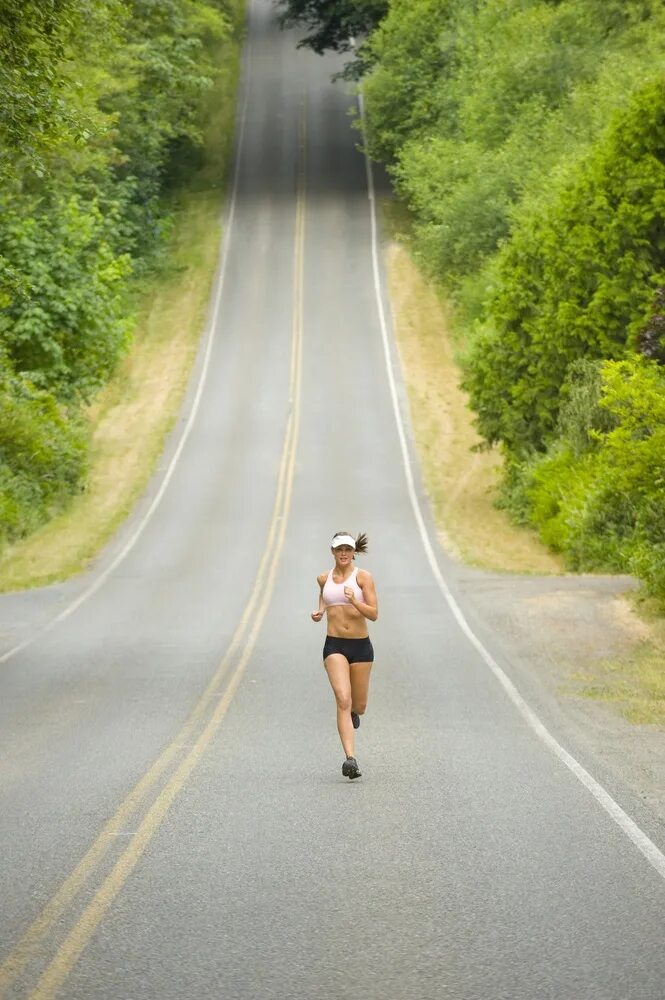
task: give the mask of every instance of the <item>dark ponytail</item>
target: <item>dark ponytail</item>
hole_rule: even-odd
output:
[[[366,533],[360,533],[356,538],[356,553],[364,554],[367,550],[368,541]]]

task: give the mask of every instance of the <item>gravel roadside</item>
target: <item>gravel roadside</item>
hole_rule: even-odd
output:
[[[529,576],[489,573],[459,565],[458,584],[478,619],[498,636],[502,654],[512,667],[514,679],[532,704],[535,697],[538,710],[555,719],[558,730],[566,734],[610,775],[629,787],[665,830],[665,738],[660,726],[634,723],[623,716],[621,701],[601,685],[609,664],[616,668],[630,661],[643,644],[652,640],[651,628],[633,611],[628,595],[638,586],[630,577],[593,575]]]

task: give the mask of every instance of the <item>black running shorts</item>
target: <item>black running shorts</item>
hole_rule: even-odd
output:
[[[373,662],[374,658],[374,651],[369,637],[361,638],[348,638],[338,637],[327,635],[323,650],[323,661],[330,655],[336,653],[343,655],[350,664],[358,662]]]

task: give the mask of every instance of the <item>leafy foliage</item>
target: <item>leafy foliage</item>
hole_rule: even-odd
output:
[[[388,0],[278,0],[282,10],[281,21],[284,26],[303,25],[312,32],[303,38],[299,44],[310,48],[318,54],[322,54],[328,50],[343,52],[350,51],[353,46],[351,39],[370,32],[377,26],[388,10]]]
[[[659,65],[665,53],[665,19],[661,5],[652,0],[628,4],[590,0],[486,0],[481,4],[450,0],[393,0],[388,14],[368,41],[370,71],[363,83],[368,117],[367,140],[371,154],[388,163],[400,194],[415,214],[416,246],[422,258],[454,290],[486,263],[510,233],[516,211],[525,200],[543,207],[554,181],[567,170],[574,171],[616,111],[645,80],[645,67]]]
[[[17,169],[31,168],[39,176],[46,171],[44,155],[70,138],[86,139],[85,117],[80,114],[74,102],[66,99],[65,94],[72,87],[70,49],[82,33],[88,5],[76,0],[52,0],[47,4],[37,0],[3,0],[0,4],[0,166],[0,180],[16,176]]]
[[[354,51],[354,58],[349,61],[340,75],[349,79],[358,79],[365,71],[369,63],[369,54],[365,41],[366,36],[377,26],[388,11],[389,0],[276,0],[281,10],[280,21],[283,27],[303,26],[310,32],[299,41],[299,47],[308,47],[320,55],[330,50],[341,52]]]
[[[451,13],[452,0],[393,0],[389,14],[372,35],[367,46],[371,71],[363,83],[363,91],[368,113],[367,144],[371,155],[388,163],[394,163],[404,144],[425,135],[428,127],[433,126],[445,115],[448,120],[454,120],[454,108],[448,97],[455,50]]]
[[[203,97],[219,70],[212,55],[238,24],[241,0],[110,0],[102,4],[89,0],[0,0],[0,419],[0,540],[19,536],[40,521],[80,484],[86,460],[80,408],[108,378],[128,343],[133,301],[128,278],[154,265],[170,224],[163,195],[196,166],[196,151],[200,144]]]
[[[127,326],[122,282],[131,267],[128,256],[115,256],[106,238],[105,224],[98,206],[86,203],[74,194],[67,199],[57,197],[50,206],[43,202],[31,212],[27,199],[21,207],[28,213],[19,215],[7,205],[3,213],[4,223],[0,233],[0,254],[12,261],[12,266],[21,279],[21,290],[13,295],[0,312],[0,334],[15,368],[37,385],[54,391],[64,398],[78,397],[85,400],[106,381],[126,340]]]
[[[83,422],[75,411],[69,412],[60,405],[51,394],[39,390],[26,379],[15,375],[6,359],[0,356],[0,545],[16,539],[36,527],[63,506],[71,494],[81,486],[87,466],[87,436]]]
[[[637,345],[639,352],[646,358],[658,361],[661,365],[665,365],[665,286],[661,286],[657,291],[652,315],[638,334]]]
[[[200,109],[203,96],[216,72],[210,54],[210,43],[224,37],[230,29],[229,16],[215,6],[195,0],[168,0],[155,4],[149,0],[135,0],[124,29],[125,44],[115,52],[111,67],[114,71],[113,84],[101,97],[100,106],[117,125],[113,133],[114,148],[109,173],[95,181],[121,205],[123,228],[119,249],[144,258],[162,238],[165,228],[160,197],[165,186],[178,177],[180,163],[189,161],[200,142]]]
[[[598,415],[598,403],[605,416],[600,418],[603,430],[588,430],[587,445],[582,450],[567,429],[546,455],[521,472],[521,481],[529,517],[549,544],[566,554],[573,568],[632,571],[641,577],[650,592],[665,598],[665,373],[656,363],[633,358],[625,361],[603,363],[595,372],[600,376],[598,402],[592,409]]]
[[[655,285],[664,279],[665,259],[665,86],[659,81],[644,88],[580,168],[577,178],[561,190],[544,211],[524,218],[500,256],[498,286],[489,303],[490,320],[470,353],[467,383],[483,434],[491,441],[503,440],[512,452],[543,448],[555,431],[563,384],[569,366],[577,357],[620,358],[634,342],[647,314]]]

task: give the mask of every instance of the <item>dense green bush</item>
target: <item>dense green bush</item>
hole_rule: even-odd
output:
[[[371,155],[389,164],[395,162],[403,145],[417,136],[424,136],[444,116],[449,123],[454,121],[454,107],[449,98],[449,83],[453,72],[455,44],[451,16],[456,0],[393,0],[387,16],[372,35],[368,45],[372,70],[363,82],[363,92],[367,110],[366,142]]]
[[[5,306],[0,311],[0,336],[16,370],[21,372],[36,385],[56,392],[61,398],[87,400],[108,377],[127,338],[126,295],[122,282],[131,269],[128,256],[116,256],[104,236],[104,221],[97,206],[70,194],[66,200],[61,197],[33,206],[27,198],[17,206],[4,205],[3,222],[0,228],[0,252],[21,279],[20,289],[7,297]],[[17,207],[27,214],[17,214]]]
[[[562,387],[570,364],[578,358],[619,358],[633,345],[646,317],[655,287],[665,280],[665,85],[661,80],[644,87],[585,161],[574,181],[563,186],[546,208],[523,219],[499,258],[498,284],[489,301],[487,324],[470,351],[466,381],[483,435],[490,441],[502,441],[513,454],[543,449],[555,434]]]
[[[546,454],[520,466],[513,487],[517,483],[521,510],[549,545],[564,553],[574,569],[608,569],[636,573],[652,593],[665,598],[665,370],[653,362],[635,357],[622,361],[577,368],[576,393],[572,391],[562,412],[561,435]]]
[[[2,0],[0,7],[0,182],[22,182],[31,175],[42,176],[47,170],[50,156],[72,142],[88,139],[88,120],[80,99],[74,97],[71,51],[80,41],[86,31],[90,32],[88,46],[96,46],[101,17],[105,28],[110,21],[105,14],[97,11],[97,5],[74,0],[45,3],[40,0]]]
[[[399,187],[408,193],[409,206],[415,214],[414,230],[417,249],[428,270],[449,286],[453,286],[460,276],[475,273],[493,252],[508,232],[508,213],[515,196],[511,165],[501,153],[484,152],[477,144],[470,142],[462,143],[435,136],[427,140],[416,140],[406,143],[392,172]],[[485,164],[485,170],[478,171],[479,160]]]
[[[617,426],[602,437],[599,451],[601,468],[598,490],[591,499],[580,533],[589,532],[602,538],[608,536],[622,538],[621,554],[623,566],[642,578],[652,592],[665,598],[665,434],[665,371],[656,364],[643,361],[628,360],[604,366],[602,404],[617,421]],[[621,516],[613,515],[619,497]]]
[[[81,485],[87,468],[87,434],[84,422],[76,410],[67,410],[50,394],[37,388],[27,380],[14,374],[8,362],[0,356],[0,545],[24,535],[54,514]]]
[[[182,177],[181,163],[190,163],[201,140],[201,114],[202,98],[216,72],[212,57],[213,43],[229,34],[233,4],[195,0],[166,0],[157,4],[147,0],[135,0],[123,28],[123,43],[109,60],[113,83],[100,95],[99,106],[115,124],[112,134],[113,156],[103,175],[94,175],[95,186],[120,208],[119,226],[116,232],[118,253],[128,252],[139,259],[149,257],[164,235],[166,222],[161,197],[164,188]]]

